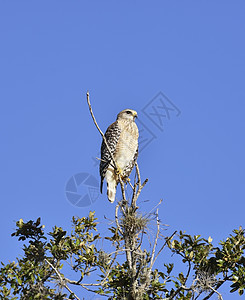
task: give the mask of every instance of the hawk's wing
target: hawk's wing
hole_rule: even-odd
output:
[[[120,137],[121,130],[117,121],[116,121],[110,125],[106,131],[105,136],[107,143],[110,148],[112,155],[114,155],[119,137]],[[102,194],[103,181],[107,170],[109,165],[111,162],[111,157],[107,147],[103,139],[101,147],[101,152],[100,171],[101,181],[100,190]]]

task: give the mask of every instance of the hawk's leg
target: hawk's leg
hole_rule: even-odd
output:
[[[115,170],[115,173],[116,175],[121,177],[122,180],[126,183],[126,182],[130,182],[130,179],[126,176],[121,175],[123,174],[123,171],[117,163]]]
[[[123,171],[117,163],[115,170],[115,173],[116,175],[121,177],[121,179],[125,182],[123,183],[130,182],[130,178],[127,176],[123,176],[122,173],[123,175]]]
[[[118,175],[122,175],[123,171],[118,164],[116,164],[116,168],[113,170],[115,170],[115,174]]]

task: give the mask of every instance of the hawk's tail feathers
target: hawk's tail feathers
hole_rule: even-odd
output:
[[[102,194],[103,186],[103,179],[101,177],[100,190],[101,195]]]
[[[107,182],[107,193],[108,199],[112,204],[115,200],[116,192],[116,181],[114,180],[110,180],[112,181]]]

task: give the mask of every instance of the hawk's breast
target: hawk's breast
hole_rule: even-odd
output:
[[[134,122],[130,122],[122,120],[118,121],[121,129],[121,133],[118,141],[115,153],[115,160],[116,162],[122,170],[125,170],[129,164],[133,161],[135,154],[138,148],[138,137],[139,135],[137,126]]]

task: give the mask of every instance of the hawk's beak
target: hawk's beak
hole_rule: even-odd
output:
[[[134,114],[133,112],[134,119],[138,117],[137,114],[137,112],[135,112]]]

